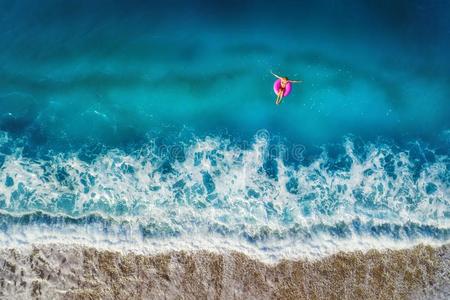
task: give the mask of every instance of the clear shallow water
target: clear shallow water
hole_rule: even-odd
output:
[[[249,0],[220,6],[201,2],[171,3],[176,9],[169,10],[139,3],[60,4],[50,1],[40,4],[24,2],[1,4],[0,65],[0,208],[1,240],[3,244],[66,241],[140,248],[152,244],[199,248],[230,243],[235,250],[267,252],[271,256],[305,254],[317,255],[343,250],[415,244],[421,242],[440,244],[450,241],[449,168],[450,114],[449,10],[446,1],[400,2],[388,5],[350,1],[308,3],[286,2],[291,9],[278,19],[271,8]],[[295,87],[281,106],[275,106],[270,70],[305,82]]]

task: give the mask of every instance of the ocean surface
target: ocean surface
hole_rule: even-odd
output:
[[[137,253],[167,253],[171,251],[207,250],[215,253],[238,252],[270,264],[285,259],[319,259],[341,252],[412,248],[420,244],[438,247],[450,243],[450,22],[450,1],[373,1],[339,0],[265,2],[248,0],[219,2],[207,1],[44,1],[0,1],[0,246],[4,248],[25,248],[38,245],[74,245]],[[269,71],[303,81],[277,107],[272,86],[275,79]]]

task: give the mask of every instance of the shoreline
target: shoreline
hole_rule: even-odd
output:
[[[217,253],[204,250],[192,251],[171,251],[160,254],[138,254],[130,252],[124,253],[74,245],[37,245],[32,248],[0,248],[0,299],[37,299],[41,298],[64,299],[172,299],[176,298],[191,299],[351,299],[359,298],[374,299],[386,299],[445,298],[450,296],[450,244],[438,247],[421,245],[401,250],[376,250],[348,252],[341,252],[316,260],[289,260],[283,259],[276,263],[268,264],[239,252]]]

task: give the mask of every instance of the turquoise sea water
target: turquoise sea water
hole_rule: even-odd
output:
[[[450,4],[445,1],[319,1],[314,4],[301,1],[286,1],[283,8],[255,1],[230,1],[226,5],[199,1],[171,1],[163,5],[140,2],[99,1],[95,3],[68,1],[5,1],[0,4],[0,242],[7,244],[57,241],[143,246],[165,242],[181,246],[207,247],[209,238],[217,238],[243,250],[253,247],[273,255],[298,255],[299,246],[309,245],[308,255],[345,249],[448,242],[450,238],[450,99]],[[305,82],[297,85],[280,106],[276,106],[271,71]]]

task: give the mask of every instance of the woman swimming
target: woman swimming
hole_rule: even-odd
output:
[[[295,80],[291,80],[286,77],[282,77],[275,74],[271,71],[271,74],[277,78],[279,79],[275,82],[274,89],[277,96],[276,101],[277,105],[281,103],[282,99],[290,93],[291,87],[291,83],[300,83],[303,81]]]

